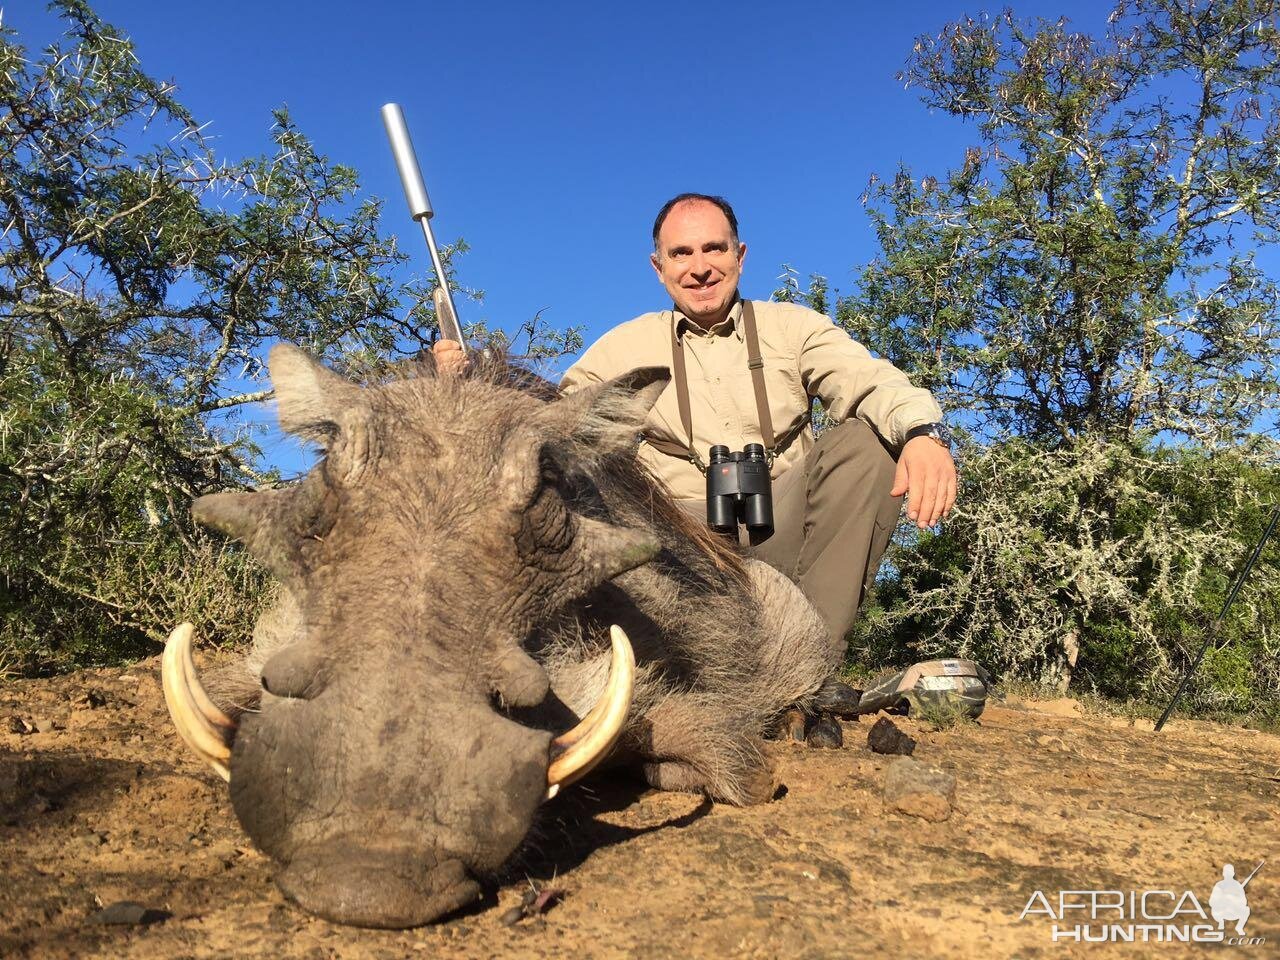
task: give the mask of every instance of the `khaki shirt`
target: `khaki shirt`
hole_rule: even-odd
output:
[[[772,466],[773,478],[802,462],[815,441],[810,424],[812,397],[820,399],[829,417],[836,422],[855,416],[867,422],[892,448],[900,447],[908,430],[921,424],[942,421],[941,409],[926,390],[912,386],[906,375],[886,361],[878,359],[825,316],[798,305],[754,301],[767,398],[778,444],[786,444]],[[738,302],[725,320],[706,331],[677,311],[648,312],[605,333],[564,375],[560,388],[566,392],[646,366],[671,367],[671,325],[676,322],[685,352],[694,443],[700,456],[707,461],[712,444],[725,444],[735,451],[762,439]],[[690,461],[659,452],[646,442],[641,444],[639,457],[666,483],[677,499],[705,499],[705,477]],[[667,385],[644,425],[644,436],[688,448],[674,384]]]

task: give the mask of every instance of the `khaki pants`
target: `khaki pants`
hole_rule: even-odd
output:
[[[741,528],[746,553],[773,566],[798,584],[820,613],[829,630],[831,643],[843,654],[847,636],[865,596],[874,581],[881,558],[898,521],[903,498],[890,496],[897,463],[868,424],[851,419],[822,432],[801,467],[789,470],[773,482],[774,534],[762,543],[748,544]],[[679,505],[700,521],[706,522],[705,500],[680,500]]]

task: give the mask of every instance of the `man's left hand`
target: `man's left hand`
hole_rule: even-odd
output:
[[[447,339],[441,339],[434,344],[432,350],[438,370],[443,373],[453,375],[459,375],[467,373],[471,368],[471,363],[459,342]]]
[[[956,498],[957,476],[954,462],[948,450],[934,439],[919,435],[905,444],[899,457],[891,497],[907,494],[909,518],[921,529],[933,526],[949,514]]]

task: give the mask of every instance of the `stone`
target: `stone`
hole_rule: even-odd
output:
[[[843,719],[856,719],[859,713],[862,691],[843,682],[832,679],[827,681],[817,693],[815,699],[819,710],[825,713],[831,713]]]
[[[105,705],[107,701],[106,695],[98,688],[87,688],[71,698],[71,703],[74,707],[91,710],[99,708]]]
[[[886,803],[895,811],[936,823],[946,821],[951,816],[956,780],[953,774],[910,757],[900,757],[889,764],[884,774],[884,795]]]
[[[96,849],[106,844],[107,840],[106,835],[91,829],[89,829],[78,835],[77,840],[82,846],[91,850]]]
[[[831,716],[824,714],[816,719],[806,736],[806,741],[810,747],[829,749],[838,749],[843,747],[843,733],[839,722]]]
[[[5,722],[5,728],[9,732],[21,735],[30,733],[34,731],[34,727],[21,717],[14,715],[7,718]]]
[[[167,912],[156,908],[150,908],[134,901],[120,901],[111,904],[91,915],[87,920],[91,923],[113,925],[146,925],[166,920],[172,915]]]
[[[900,730],[892,721],[885,717],[880,717],[873,725],[868,735],[868,745],[872,751],[879,754],[909,756],[912,754],[917,744],[915,740]]]
[[[1033,742],[1038,748],[1056,753],[1064,753],[1069,750],[1063,737],[1046,734],[1041,734],[1033,737]]]

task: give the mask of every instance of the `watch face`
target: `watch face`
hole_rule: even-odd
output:
[[[908,434],[908,438],[921,437],[927,437],[940,443],[950,450],[953,445],[953,436],[944,423],[928,423],[913,428]]]
[[[928,424],[927,430],[923,431],[920,435],[928,437],[943,445],[950,451],[953,445],[953,438],[951,433],[945,425],[940,423]]]

